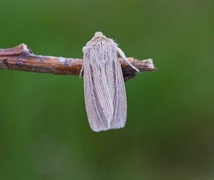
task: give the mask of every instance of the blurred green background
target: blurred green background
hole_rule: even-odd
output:
[[[134,0],[130,1],[114,0],[69,0],[22,0],[18,1],[12,0],[2,1],[0,8],[0,48],[9,48],[24,42],[36,54],[69,57],[82,57],[82,48],[92,37],[96,31],[101,31],[108,37],[115,39],[127,56],[142,59],[152,58],[159,71],[152,73],[141,73],[134,79],[126,83],[128,102],[128,115],[126,127],[122,129],[96,133],[91,130],[88,123],[85,108],[83,90],[83,80],[75,76],[64,76],[16,71],[0,70],[0,180],[60,180],[81,179],[143,180],[209,180],[214,179],[214,76],[214,45],[214,0],[201,1],[197,0]]]

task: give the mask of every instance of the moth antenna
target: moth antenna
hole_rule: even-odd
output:
[[[130,66],[135,70],[138,72],[140,71],[136,68],[130,63],[126,57],[126,56],[122,50],[118,47],[117,48],[118,52],[123,60],[126,61],[129,65]]]

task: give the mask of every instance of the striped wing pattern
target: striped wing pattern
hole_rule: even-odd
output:
[[[117,46],[115,42],[109,39],[104,41],[106,42],[101,41],[88,44],[84,49],[84,89],[86,108],[87,113],[90,126],[95,132],[111,129],[115,129],[125,127],[127,112],[126,95],[124,81],[122,72],[120,64],[117,57]]]

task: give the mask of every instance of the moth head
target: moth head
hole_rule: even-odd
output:
[[[104,36],[102,32],[97,32],[94,34],[94,38],[101,37],[103,37]]]

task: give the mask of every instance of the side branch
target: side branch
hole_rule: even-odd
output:
[[[73,58],[56,57],[50,56],[45,56],[37,55],[33,54],[31,50],[29,50],[25,44],[21,44],[17,46],[12,48],[6,49],[0,49],[0,69],[17,70],[33,72],[38,72],[55,74],[68,75],[79,75],[81,68],[83,64],[83,59]],[[157,68],[155,68],[152,60],[151,59],[143,60],[137,60],[132,58],[128,58],[129,61],[140,71],[157,71]],[[130,79],[136,76],[136,71],[133,69],[126,63],[120,58],[119,59],[123,72],[125,81]]]

